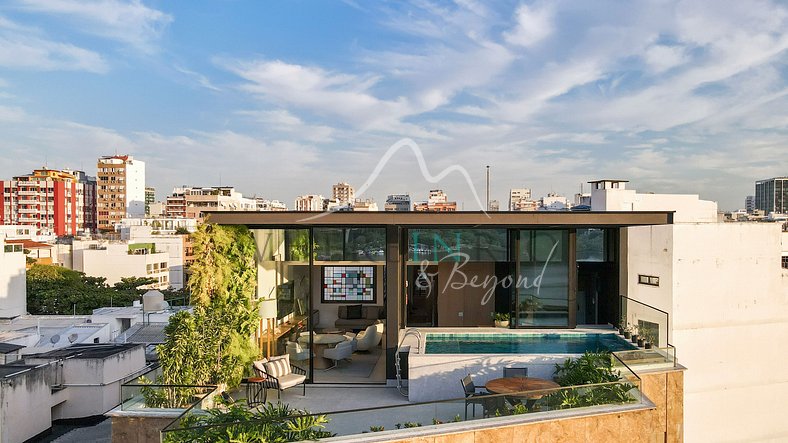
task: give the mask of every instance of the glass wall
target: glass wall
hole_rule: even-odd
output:
[[[258,276],[257,293],[258,299],[268,300],[276,299],[275,317],[262,318],[259,336],[262,356],[272,356],[289,354],[291,363],[307,371],[311,378],[310,368],[311,344],[308,331],[317,314],[308,315],[310,307],[310,269],[309,250],[310,246],[308,229],[252,229],[257,246],[257,256]]]
[[[569,236],[567,230],[519,230],[519,266],[517,284],[516,326],[569,326]]]
[[[467,257],[467,261],[485,261],[492,262],[507,261],[508,257],[508,238],[506,229],[452,229],[412,229],[408,231],[408,262],[418,262],[426,261],[435,262],[448,260],[461,261]]]
[[[314,227],[313,232],[313,252],[314,256],[312,273],[313,283],[312,306],[319,314],[319,321],[315,322],[313,340],[314,346],[313,367],[315,371],[314,381],[320,383],[384,383],[386,379],[385,259],[386,237],[386,228],[370,227]]]

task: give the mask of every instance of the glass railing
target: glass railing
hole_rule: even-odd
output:
[[[332,436],[347,436],[368,433],[392,431],[407,428],[441,426],[450,423],[561,411],[586,409],[590,412],[600,406],[642,404],[641,381],[625,364],[619,362],[620,380],[611,382],[552,388],[438,401],[312,414],[306,411],[290,410],[283,404],[267,404],[258,409],[247,409],[244,404],[222,405],[226,414],[208,413],[197,408],[188,409],[162,431],[162,442],[213,441],[220,439],[233,441],[244,436],[262,437],[267,441],[315,440]]]
[[[668,347],[670,342],[670,325],[669,314],[665,311],[631,298],[622,295],[620,298],[620,316],[618,327],[625,335],[628,339],[628,335],[637,335],[639,338],[644,339],[644,347]],[[646,342],[650,346],[645,346]]]
[[[627,366],[638,371],[674,368],[677,364],[676,353],[676,348],[671,345],[664,347],[653,347],[649,349],[643,349],[613,352],[618,361]]]
[[[210,409],[215,406],[213,396],[216,390],[216,386],[210,385],[172,385],[156,384],[155,381],[161,372],[160,366],[121,386],[121,401],[120,410],[125,411],[170,410],[183,410],[191,408],[204,409]]]

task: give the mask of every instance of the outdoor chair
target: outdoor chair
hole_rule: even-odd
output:
[[[310,358],[311,354],[309,350],[304,348],[297,342],[288,341],[286,344],[286,351],[289,356],[291,361],[295,362],[307,360]]]
[[[266,389],[277,389],[277,398],[281,400],[281,392],[286,389],[299,385],[303,385],[303,394],[305,397],[305,391],[306,371],[303,369],[290,363],[290,355],[286,355],[274,357],[254,362],[253,366],[256,373],[260,378],[265,379],[261,382]]]
[[[351,340],[338,343],[334,348],[326,348],[323,352],[323,357],[334,361],[334,365],[324,370],[326,371],[338,367],[340,361],[346,359],[351,359],[353,351]]]
[[[490,404],[490,398],[484,398],[491,394],[482,387],[476,387],[470,375],[467,375],[460,380],[465,394],[465,420],[467,420],[468,406],[472,404],[473,417],[475,417],[475,406],[478,404],[482,406],[483,410],[483,416],[487,416]],[[481,392],[476,392],[479,390],[484,390]]]
[[[518,377],[528,377],[528,367],[503,367],[503,378]]]

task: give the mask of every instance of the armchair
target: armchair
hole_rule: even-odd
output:
[[[326,371],[337,367],[340,360],[349,359],[352,357],[353,350],[351,341],[345,341],[339,343],[333,348],[326,348],[323,352],[323,357],[334,361],[334,365],[326,369]]]
[[[378,345],[382,340],[384,329],[383,323],[379,322],[368,327],[356,336],[357,344],[357,351],[369,351]]]

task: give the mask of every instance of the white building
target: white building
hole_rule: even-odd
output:
[[[325,198],[321,195],[311,194],[303,195],[296,197],[294,204],[294,211],[324,211],[324,202]]]
[[[169,275],[169,252],[156,252],[155,246],[151,243],[113,243],[93,241],[83,241],[75,240],[72,245],[72,269],[83,272],[87,275],[106,278],[109,285],[120,282],[123,277],[148,277],[153,278],[158,282],[149,286],[153,289],[163,289],[170,286]]]
[[[8,365],[0,365],[0,398],[4,399],[0,412],[0,441],[11,443],[24,442],[48,430],[54,420],[87,418],[103,414],[121,403],[121,385],[135,377],[146,368],[144,346],[136,344],[100,344],[96,345],[76,345],[68,348],[25,357],[23,361]]]
[[[256,210],[259,211],[287,211],[287,205],[279,200],[271,200],[258,197],[255,200],[257,205]]]
[[[356,199],[351,210],[356,211],[379,211],[377,203],[373,200],[369,199],[362,200],[360,199]]]
[[[553,193],[548,193],[548,195],[542,198],[541,201],[540,209],[544,210],[553,211],[569,210],[570,204],[567,198],[563,196]]]
[[[26,259],[21,245],[15,244],[6,244],[4,234],[0,234],[0,318],[11,318],[26,314]]]
[[[509,205],[509,211],[520,211],[521,202],[531,200],[531,189],[527,188],[510,188]]]
[[[152,231],[156,231],[161,234],[174,234],[180,227],[190,232],[196,232],[199,222],[196,218],[164,217],[156,217],[154,218],[125,218],[115,225],[115,231],[120,233],[124,229],[132,227],[150,227]]]
[[[673,225],[633,227],[621,229],[621,294],[668,312],[671,333],[670,341],[679,351],[678,359],[686,368],[684,391],[685,441],[785,441],[788,437],[788,423],[783,416],[788,395],[788,372],[778,369],[788,364],[788,357],[774,350],[776,345],[788,341],[788,270],[781,268],[786,240],[779,224],[757,223],[717,223],[717,203],[700,200],[697,195],[638,194],[626,189],[623,181],[604,180],[594,182],[592,205],[594,211],[622,211],[675,210]]]
[[[121,240],[126,241],[130,244],[151,244],[155,245],[155,251],[168,254],[167,259],[169,274],[169,285],[176,289],[181,289],[184,285],[184,268],[186,253],[188,239],[186,235],[175,235],[153,234],[153,226],[130,226],[120,230],[121,236]]]

